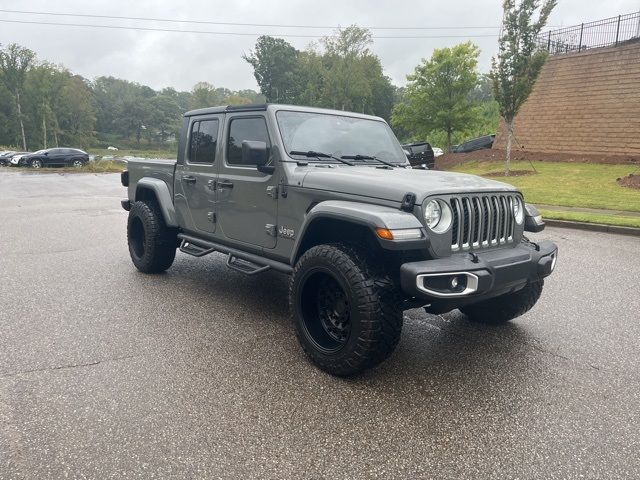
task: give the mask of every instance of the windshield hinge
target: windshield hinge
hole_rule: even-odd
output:
[[[287,189],[287,185],[284,180],[284,178],[282,178],[279,183],[279,188],[280,196],[283,198],[287,198],[287,193],[288,195]]]
[[[416,194],[410,192],[405,194],[401,204],[400,209],[407,212],[412,212],[416,201]]]
[[[269,236],[276,237],[277,234],[276,225],[272,224],[266,224],[265,227],[265,231]]]
[[[276,186],[267,186],[266,191],[267,196],[276,199],[278,198],[278,187]]]

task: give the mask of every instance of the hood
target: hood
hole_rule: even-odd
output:
[[[402,202],[406,193],[415,193],[417,198],[417,203],[421,203],[427,196],[458,193],[508,191],[516,191],[516,188],[508,184],[473,175],[460,173],[429,170],[407,169],[386,169],[358,166],[337,166],[333,168],[314,167],[304,177],[302,187],[308,188],[333,191],[393,201]]]

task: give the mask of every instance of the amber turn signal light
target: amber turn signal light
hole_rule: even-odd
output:
[[[377,235],[381,238],[387,240],[393,240],[394,238],[392,231],[388,229],[382,228],[377,228],[376,231]]]

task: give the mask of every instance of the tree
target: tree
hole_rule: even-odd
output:
[[[142,137],[143,133],[147,131],[147,125],[150,119],[151,111],[148,100],[137,92],[132,92],[124,98],[122,102],[121,107],[118,112],[118,119],[121,126],[123,133],[127,136],[135,135],[137,145],[140,145],[140,141]]]
[[[213,85],[207,82],[199,82],[194,85],[191,93],[190,108],[193,109],[210,107],[220,105],[222,100]]]
[[[58,146],[59,123],[58,112],[64,107],[61,103],[61,93],[66,83],[71,76],[69,72],[58,66],[45,62],[31,68],[27,75],[24,87],[24,95],[26,102],[26,108],[22,110],[27,112],[26,117],[30,121],[31,143],[33,144],[36,133],[40,133],[37,138],[41,138],[42,142],[34,142],[44,148],[49,147],[49,134],[54,137],[54,146]]]
[[[497,57],[492,59],[492,69],[490,75],[493,82],[494,96],[499,105],[500,115],[504,120],[507,131],[507,146],[505,168],[505,174],[509,175],[510,170],[511,148],[514,131],[514,120],[519,110],[530,94],[547,57],[547,52],[539,47],[536,38],[547,23],[548,17],[558,2],[554,0],[519,0],[503,0],[503,19],[502,30],[499,40],[499,51]],[[535,13],[539,11],[537,20],[534,20]]]
[[[229,105],[247,105],[252,103],[251,99],[235,93],[232,93],[232,94],[225,98],[223,102],[224,104]]]
[[[480,74],[478,77],[477,83],[476,85],[470,94],[470,99],[474,101],[483,102],[488,102],[494,100],[493,87],[493,83],[490,76],[487,74]]]
[[[253,51],[242,57],[254,67],[254,75],[266,100],[270,102],[280,102],[355,111],[389,118],[395,92],[389,78],[385,76],[379,58],[370,52],[369,45],[373,42],[370,30],[353,25],[346,28],[337,30],[333,35],[321,38],[319,44],[312,43],[305,51],[299,51],[284,40],[265,36],[259,38]],[[241,97],[249,97],[238,92]]]
[[[158,139],[160,143],[164,143],[172,136],[177,138],[181,124],[181,110],[176,97],[170,93],[161,93],[150,99],[149,104],[150,110],[148,131],[152,133],[152,136]]]
[[[56,107],[56,115],[59,121],[60,141],[62,145],[89,147],[95,139],[96,112],[92,93],[89,88],[89,81],[78,75],[73,76],[69,75],[66,79],[59,97],[59,101]]]
[[[20,95],[22,91],[25,81],[27,72],[34,62],[35,58],[35,53],[28,49],[13,43],[8,45],[5,49],[0,50],[0,71],[2,74],[1,78],[8,91],[13,95],[17,111],[17,116],[20,127],[23,148],[27,150],[27,145],[22,112]]]
[[[300,52],[283,39],[266,36],[260,36],[253,51],[241,57],[254,68],[254,76],[263,94],[268,102],[289,103],[295,103],[299,90],[299,84],[298,57]]]
[[[382,77],[382,69],[378,58],[371,53],[368,47],[373,42],[370,30],[353,25],[343,29],[339,29],[336,35],[325,37],[320,41],[324,47],[323,63],[326,69],[324,88],[324,98],[331,103],[331,107],[336,109],[358,111],[364,113],[373,96],[372,79]]]
[[[395,126],[411,133],[425,135],[433,131],[442,131],[446,136],[447,150],[451,147],[453,134],[467,130],[476,120],[478,114],[470,95],[476,85],[478,76],[476,71],[479,49],[471,41],[453,47],[434,50],[431,59],[417,66],[413,74],[407,77],[409,81],[407,85],[403,102],[394,107],[392,121]]]

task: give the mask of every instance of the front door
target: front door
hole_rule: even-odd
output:
[[[45,158],[44,164],[46,164],[42,166],[55,166],[64,165],[64,150],[59,148],[55,148],[48,151],[48,153]]]
[[[175,181],[175,205],[186,229],[196,233],[214,233],[216,228],[216,192],[215,185],[218,164],[217,153],[221,121],[219,116],[194,118],[189,128],[189,141],[183,164],[176,166]]]
[[[275,230],[277,213],[276,175],[258,171],[255,165],[244,164],[242,156],[242,141],[247,140],[266,142],[270,152],[271,143],[265,117],[254,113],[227,114],[224,138],[224,160],[221,164],[217,183],[218,203],[218,216],[221,231],[218,235],[254,246],[272,248],[276,246]]]

